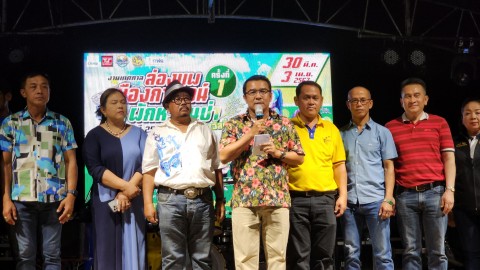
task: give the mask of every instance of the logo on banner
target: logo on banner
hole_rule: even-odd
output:
[[[145,65],[148,66],[158,66],[163,64],[164,63],[164,59],[163,57],[151,56],[147,56],[145,60]]]
[[[135,67],[139,67],[144,65],[144,60],[142,56],[140,55],[134,55],[132,59],[132,63]]]
[[[101,59],[101,66],[104,67],[113,67],[113,56],[102,56]]]
[[[129,62],[129,60],[127,56],[125,55],[118,55],[116,59],[116,62],[118,66],[123,67],[127,66]]]
[[[90,54],[92,55],[88,55],[86,61],[86,66],[89,67],[99,67],[101,63],[100,64],[99,57],[96,55]]]

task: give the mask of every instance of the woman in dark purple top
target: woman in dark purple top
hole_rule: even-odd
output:
[[[92,187],[92,212],[94,224],[94,269],[105,269],[142,270],[146,268],[145,236],[145,219],[143,213],[143,198],[139,189],[142,180],[141,165],[146,133],[138,127],[127,125],[125,119],[127,112],[125,95],[117,89],[111,88],[105,91],[100,98],[100,107],[97,113],[102,117],[101,124],[90,131],[85,138],[83,148],[83,155],[87,169],[94,181]],[[116,200],[119,212],[113,212],[107,204],[113,200]]]

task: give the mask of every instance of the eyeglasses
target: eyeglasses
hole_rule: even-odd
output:
[[[259,90],[251,90],[246,92],[246,95],[252,97],[256,96],[258,92],[260,95],[261,96],[265,96],[266,94],[271,92],[270,90],[266,89],[261,89]]]
[[[177,105],[181,105],[183,101],[186,104],[191,104],[191,98],[189,97],[176,97],[170,101],[174,103]]]
[[[372,100],[370,99],[349,99],[351,100],[347,100],[350,104],[354,104],[355,105],[359,103],[362,105],[364,105],[368,103],[368,102]]]

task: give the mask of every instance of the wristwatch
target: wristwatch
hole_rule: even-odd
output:
[[[282,160],[286,157],[286,152],[285,151],[281,151],[281,155],[280,155],[279,159]]]
[[[78,191],[76,190],[67,190],[67,193],[69,193],[76,197],[78,196]]]
[[[393,206],[394,206],[394,202],[393,201],[388,199],[384,199],[383,202],[385,202],[390,205]]]
[[[446,189],[452,191],[450,192],[455,192],[455,187],[453,186],[447,186]]]

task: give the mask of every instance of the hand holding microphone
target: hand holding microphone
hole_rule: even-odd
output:
[[[256,104],[255,107],[255,113],[257,120],[259,120],[263,119],[264,115],[263,108],[262,104]]]
[[[252,126],[252,131],[254,135],[262,133],[265,131],[265,120],[262,118],[264,117],[263,106],[262,104],[255,104],[255,115],[257,120],[255,121],[254,122]]]

